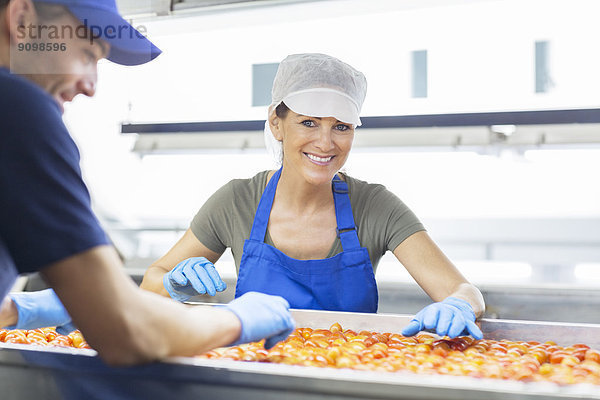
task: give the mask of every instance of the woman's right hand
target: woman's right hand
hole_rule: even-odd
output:
[[[172,298],[182,302],[189,300],[190,298],[199,294],[208,294],[215,297],[217,291],[219,292],[224,291],[227,287],[225,283],[221,278],[212,263],[204,257],[192,257],[180,262],[170,271],[164,275],[163,282],[164,287]]]

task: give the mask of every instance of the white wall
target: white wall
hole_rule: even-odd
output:
[[[273,165],[265,152],[185,154],[139,158],[130,152],[135,137],[118,134],[121,121],[146,122],[264,119],[265,107],[251,107],[251,64],[277,61],[294,52],[324,52],[338,57],[364,72],[370,84],[362,115],[390,115],[592,107],[600,106],[600,26],[596,21],[600,5],[597,0],[554,1],[550,0],[452,1],[441,7],[440,2],[340,0],[264,8],[253,8],[149,21],[135,21],[146,26],[151,38],[165,51],[156,61],[142,67],[126,68],[102,62],[97,96],[93,99],[78,99],[67,108],[66,120],[82,150],[82,166],[98,211],[133,227],[159,221],[184,228],[200,205],[213,192],[231,178],[250,176]],[[423,220],[442,218],[514,218],[600,217],[600,185],[594,184],[600,165],[600,150],[591,148],[533,151],[521,155],[486,156],[473,153],[409,153],[392,150],[356,151],[348,161],[348,171],[359,178],[383,183],[400,196]],[[534,41],[550,40],[553,87],[547,94],[534,94]],[[429,62],[429,98],[410,99],[410,51],[428,49]]]
[[[226,12],[143,23],[156,41],[167,52],[147,69],[155,76],[160,74],[162,79],[128,79],[127,90],[134,107],[130,117],[138,121],[259,119],[264,117],[264,109],[251,107],[251,64],[278,62],[288,54],[299,52],[324,52],[341,58],[365,73],[369,81],[369,93],[363,109],[363,115],[389,115],[555,108],[594,107],[600,105],[597,94],[600,90],[598,39],[600,32],[596,17],[600,12],[600,3],[594,0],[556,1],[551,0],[447,1],[445,6],[418,7],[419,1],[340,0]],[[552,75],[555,86],[549,94],[534,94],[534,43],[539,40],[550,40]],[[410,99],[410,51],[428,49],[430,96],[426,99]],[[162,99],[157,101],[157,91]]]

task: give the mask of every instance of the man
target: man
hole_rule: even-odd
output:
[[[238,298],[222,308],[188,307],[141,290],[126,276],[117,255],[90,209],[90,199],[79,169],[79,153],[62,120],[63,105],[79,94],[93,96],[96,88],[98,60],[105,58],[123,65],[137,65],[151,60],[160,54],[160,50],[128,24],[117,12],[115,0],[0,0],[0,298],[4,298],[0,312],[0,324],[21,327],[73,321],[102,358],[111,365],[129,365],[159,359],[166,356],[198,354],[215,347],[267,338],[266,346],[271,346],[288,335],[294,327],[287,302],[280,297],[254,293]],[[18,273],[38,271],[59,296],[60,302],[51,290],[5,298]],[[69,314],[60,307],[63,302]]]

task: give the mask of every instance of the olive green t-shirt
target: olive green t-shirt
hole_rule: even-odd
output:
[[[256,211],[261,197],[266,186],[269,171],[263,171],[249,179],[236,179],[229,182],[214,193],[200,209],[192,221],[190,228],[200,242],[214,252],[223,253],[227,248],[231,248],[238,273],[242,256],[244,243],[249,237]],[[381,258],[388,250],[392,251],[407,238],[416,232],[426,230],[411,210],[395,195],[379,184],[372,184],[344,175],[348,186],[350,201],[360,244],[368,249],[371,262],[375,270]],[[336,238],[327,257],[331,257],[343,251],[340,240]],[[264,243],[274,246],[268,231]]]

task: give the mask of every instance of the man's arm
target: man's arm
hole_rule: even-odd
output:
[[[107,363],[114,365],[127,365],[154,360],[167,356],[192,356],[233,342],[240,336],[241,323],[234,313],[223,308],[188,307],[155,294],[139,289],[125,273],[114,249],[109,246],[99,246],[46,267],[41,272],[48,284],[54,289],[69,312],[75,325],[80,329],[88,342]]]

